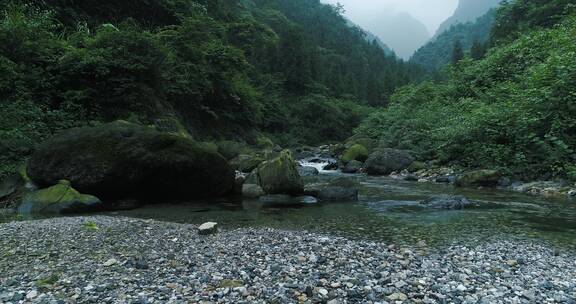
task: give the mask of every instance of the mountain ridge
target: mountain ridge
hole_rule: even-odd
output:
[[[453,15],[446,20],[441,24],[436,32],[433,37],[434,39],[444,32],[450,29],[450,27],[458,24],[473,21],[482,16],[491,9],[495,7],[499,6],[502,0],[460,0],[458,5]]]

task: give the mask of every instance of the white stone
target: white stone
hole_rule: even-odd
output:
[[[217,232],[218,228],[218,224],[215,222],[207,222],[205,223],[204,223],[198,227],[198,233],[201,235],[205,235],[214,234]]]
[[[35,290],[33,290],[28,293],[27,292],[26,299],[30,300],[36,298],[38,294],[39,293]]]
[[[403,293],[395,293],[389,296],[388,295],[388,299],[392,301],[406,301],[408,296]]]
[[[103,262],[103,266],[107,267],[112,266],[118,263],[119,262],[115,259],[112,258],[108,260],[104,263]]]

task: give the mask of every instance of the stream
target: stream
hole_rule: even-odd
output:
[[[433,245],[445,245],[457,242],[476,242],[500,237],[527,238],[551,243],[557,246],[576,248],[576,202],[529,196],[524,194],[497,190],[462,189],[444,184],[405,182],[387,177],[372,177],[360,174],[348,175],[333,171],[322,171],[319,176],[305,178],[306,183],[327,182],[332,179],[344,176],[355,179],[361,184],[359,201],[322,203],[289,208],[269,208],[256,200],[232,201],[221,200],[172,205],[150,205],[136,210],[107,213],[113,215],[152,219],[175,222],[199,224],[208,221],[218,222],[224,229],[244,227],[266,227],[293,230],[307,230],[356,238],[407,244],[423,241]],[[440,194],[462,195],[474,202],[479,202],[482,207],[462,210],[432,210],[420,207],[418,201]]]

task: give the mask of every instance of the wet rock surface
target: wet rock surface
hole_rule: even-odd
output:
[[[264,229],[221,230],[218,235],[198,236],[197,226],[135,219],[99,216],[66,218],[0,224],[0,302],[5,303],[389,303],[574,303],[576,296],[576,260],[573,253],[558,251],[545,245],[521,240],[498,239],[469,246],[458,244],[447,247],[432,249],[422,242],[412,247],[402,247],[378,242],[354,240],[305,232],[293,232]]]

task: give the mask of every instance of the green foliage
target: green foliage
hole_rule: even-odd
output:
[[[510,1],[506,0],[498,10],[498,16],[495,21],[490,36],[491,43],[494,45],[507,43],[519,37],[523,34],[531,30],[551,27],[557,24],[565,17],[576,11],[576,3],[572,0],[520,0]]]
[[[339,9],[313,0],[284,1],[280,0],[228,1],[149,0],[143,5],[137,0],[111,1],[15,0],[0,8],[0,154],[0,176],[14,172],[39,142],[62,129],[121,119],[147,124],[168,117],[178,120],[191,135],[201,140],[228,138],[255,142],[254,134],[266,133],[284,143],[295,144],[301,142],[316,143],[346,138],[365,113],[364,104],[385,104],[395,88],[417,78],[420,69],[383,52],[377,45],[367,42],[363,31],[348,26]]]
[[[95,231],[100,230],[99,226],[93,221],[88,221],[84,222],[83,225],[82,225],[84,229]]]
[[[452,58],[451,61],[453,65],[455,65],[459,63],[464,57],[464,52],[460,40],[455,40],[453,44],[452,54]]]
[[[573,40],[576,34],[576,15],[552,29],[531,31],[512,43],[491,49],[485,59],[477,61],[462,60],[458,69],[452,69],[450,79],[442,84],[429,82],[400,89],[394,97],[391,107],[371,115],[356,132],[381,139],[386,145],[416,151],[422,159],[436,159],[468,167],[489,168],[507,168],[521,177],[533,178],[548,173],[566,176],[573,178],[576,140],[576,62],[574,58],[576,47]]]
[[[370,108],[360,105],[353,100],[329,98],[325,96],[312,94],[294,101],[291,105],[290,111],[292,114],[290,125],[297,126],[289,131],[290,136],[296,139],[302,143],[311,144],[326,141],[326,139],[337,141],[343,141],[352,135],[352,130],[370,113]]]
[[[350,162],[351,161],[355,160],[363,162],[368,158],[368,150],[363,146],[359,144],[356,144],[346,149],[341,158],[341,161],[346,164]]]

